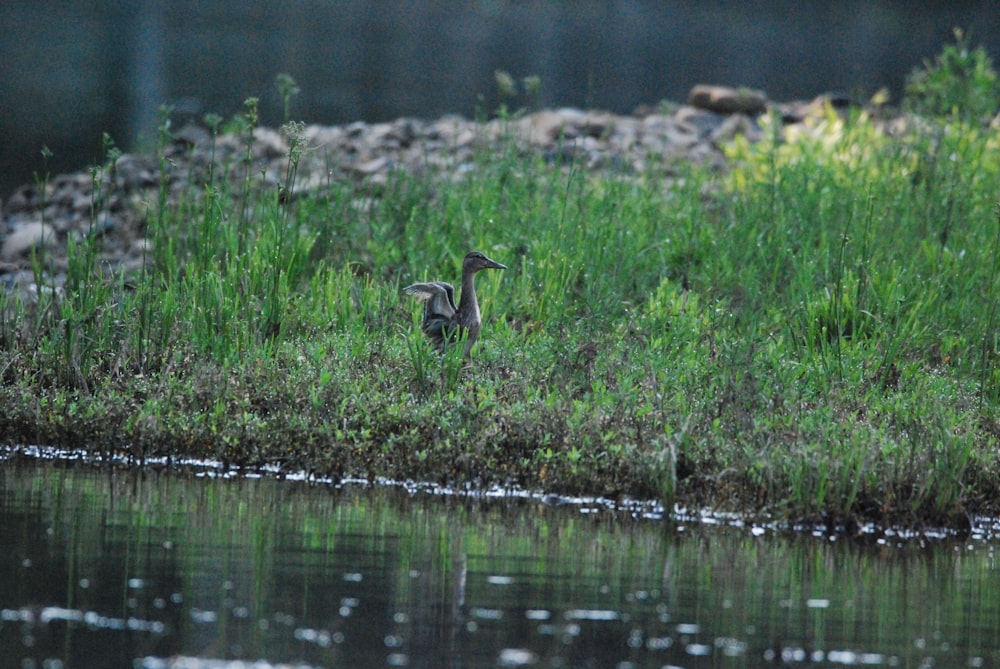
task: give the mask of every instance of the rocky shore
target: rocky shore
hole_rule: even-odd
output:
[[[482,123],[452,115],[429,121],[405,118],[383,123],[354,123],[337,126],[304,125],[301,136],[304,144],[291,197],[320,192],[332,182],[354,182],[360,197],[367,197],[397,169],[458,179],[474,167],[475,154],[504,140],[521,152],[584,169],[643,174],[652,162],[669,174],[675,164],[690,162],[720,168],[726,163],[722,148],[740,134],[755,142],[762,136],[759,117],[770,109],[778,112],[785,124],[796,124],[827,107],[844,108],[851,102],[835,96],[822,96],[807,102],[775,103],[760,91],[712,86],[695,86],[686,104],[643,108],[628,117],[601,111],[570,109],[543,110]],[[207,183],[211,174],[227,176],[236,192],[246,173],[247,140],[244,135],[222,134],[214,139],[205,128],[189,126],[173,133],[163,156],[121,154],[110,164],[52,178],[41,188],[35,184],[22,186],[2,200],[0,231],[0,285],[30,300],[38,288],[32,267],[44,267],[46,285],[61,286],[65,279],[68,240],[80,241],[93,236],[100,237],[99,254],[102,270],[108,273],[139,268],[149,247],[145,234],[147,220],[164,188],[169,206],[194,185]],[[288,138],[277,129],[255,128],[249,175],[277,193],[287,174],[290,148]]]

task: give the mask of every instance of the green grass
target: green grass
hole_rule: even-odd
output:
[[[207,183],[190,183],[181,203],[167,206],[164,187],[147,212],[151,248],[143,274],[103,277],[87,244],[72,247],[66,292],[41,291],[37,306],[0,296],[0,432],[6,440],[127,451],[139,459],[159,455],[207,457],[250,468],[271,462],[331,475],[385,476],[482,485],[506,483],[563,492],[657,497],[666,502],[800,518],[956,523],[966,514],[999,512],[997,270],[1000,259],[1000,134],[975,121],[942,116],[890,138],[860,111],[843,120],[832,112],[793,134],[766,127],[770,141],[732,144],[726,173],[656,168],[640,175],[550,165],[504,144],[484,150],[462,182],[398,171],[378,191],[336,182],[287,206],[242,164],[218,164]],[[472,363],[432,353],[419,334],[419,307],[399,290],[415,279],[457,279],[461,258],[470,249],[479,249],[511,268],[478,276],[485,328]],[[293,188],[302,147],[294,142],[285,188]],[[251,100],[242,131],[252,127],[255,111]]]

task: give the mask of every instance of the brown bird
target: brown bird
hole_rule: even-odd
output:
[[[508,269],[505,265],[493,261],[481,252],[473,251],[466,255],[463,262],[460,300],[456,308],[454,296],[454,288],[451,284],[444,282],[415,283],[403,289],[406,293],[416,297],[425,303],[422,326],[422,330],[437,350],[443,354],[448,343],[465,335],[465,358],[471,357],[471,350],[478,339],[481,328],[481,315],[474,285],[474,277],[477,272],[484,269]]]

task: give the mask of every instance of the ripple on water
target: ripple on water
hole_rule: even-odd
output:
[[[167,633],[166,626],[164,622],[134,617],[123,618],[103,615],[94,611],[86,611],[49,605],[36,610],[31,608],[11,609],[0,609],[0,622],[19,622],[31,625],[48,625],[57,622],[84,625],[92,629],[145,632],[159,635]]]
[[[527,649],[519,648],[505,648],[500,651],[497,662],[498,666],[505,667],[513,667],[530,665],[537,663],[538,657],[535,653]]]
[[[262,660],[257,660],[251,663],[241,660],[230,660],[198,657],[194,656],[175,656],[167,658],[148,656],[135,660],[133,666],[139,669],[319,669],[318,667],[301,663],[293,664],[275,664]]]

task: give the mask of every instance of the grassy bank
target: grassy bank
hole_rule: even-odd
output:
[[[166,193],[146,204],[150,247],[144,272],[108,279],[94,261],[97,236],[72,248],[65,290],[40,290],[37,305],[0,297],[0,434],[5,441],[128,451],[138,457],[167,454],[215,458],[246,467],[276,462],[321,473],[485,483],[508,482],[555,491],[618,494],[777,515],[953,523],[968,512],[996,512],[1000,497],[997,269],[1000,264],[1000,133],[968,115],[941,112],[890,133],[861,110],[842,117],[827,109],[792,135],[765,118],[765,141],[732,144],[725,173],[652,165],[646,173],[591,172],[521,154],[502,142],[484,151],[460,181],[398,171],[366,191],[335,182],[286,204],[249,171],[237,188],[225,177],[243,165],[223,164],[207,183],[191,183],[180,204],[167,206]],[[464,365],[458,350],[439,359],[419,333],[419,308],[399,290],[416,279],[456,280],[461,258],[470,249],[482,250],[511,269],[479,275],[484,327],[472,364]],[[285,187],[294,190],[300,146],[293,141]]]

